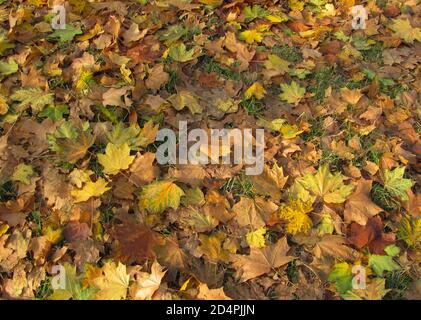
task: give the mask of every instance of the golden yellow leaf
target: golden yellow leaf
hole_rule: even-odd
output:
[[[130,149],[127,143],[117,146],[109,142],[106,147],[105,154],[98,154],[98,161],[104,168],[104,173],[113,175],[118,173],[121,169],[122,170],[128,169],[130,164],[134,161],[135,156],[130,156]]]
[[[89,181],[85,183],[84,187],[81,189],[75,189],[71,191],[71,195],[75,198],[75,203],[87,201],[88,199],[92,197],[96,197],[100,196],[104,193],[110,189],[111,188],[107,186],[107,182],[102,178],[98,178],[96,182]]]
[[[172,180],[164,180],[162,181],[156,181],[144,187],[143,188],[140,194],[139,207],[147,210],[152,213],[160,213],[169,208],[178,209],[180,202],[180,198],[185,195],[182,189],[175,184]]]
[[[299,86],[299,84],[294,81],[292,81],[289,85],[287,84],[281,84],[281,88],[283,92],[278,96],[283,100],[287,101],[289,103],[294,104],[298,104],[299,101],[303,98],[306,91],[305,88]]]
[[[245,94],[245,98],[248,99],[252,98],[253,96],[257,99],[260,100],[265,96],[266,92],[266,91],[263,87],[259,82],[255,82],[246,90]]]
[[[405,19],[394,19],[391,26],[390,27],[395,33],[395,35],[402,39],[406,42],[411,44],[415,41],[413,40],[420,41],[421,41],[421,29],[411,26],[411,25],[408,19],[404,20]]]
[[[263,39],[263,33],[255,29],[249,29],[251,30],[246,30],[240,33],[240,39],[244,40],[245,41],[249,44],[253,44],[255,42],[261,42]]]
[[[106,262],[100,271],[102,271],[100,275],[90,280],[91,285],[99,290],[94,297],[97,300],[118,300],[125,299],[127,294],[127,290],[129,286],[129,281],[130,275],[127,273],[125,265],[119,262],[118,265],[113,262]]]

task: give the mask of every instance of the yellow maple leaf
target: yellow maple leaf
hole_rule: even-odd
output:
[[[86,182],[86,183],[82,189],[75,189],[71,191],[71,195],[75,198],[75,203],[87,201],[88,199],[92,197],[96,197],[100,196],[104,193],[110,189],[110,187],[107,187],[107,182],[102,178],[97,178],[99,179],[95,182],[90,181]]]
[[[283,92],[278,96],[283,100],[287,101],[289,103],[293,104],[297,104],[301,100],[304,95],[306,91],[305,88],[299,86],[299,84],[294,81],[292,81],[290,85],[286,84],[281,84],[281,88]]]
[[[279,211],[279,217],[287,222],[285,229],[286,232],[290,234],[296,234],[301,232],[306,233],[311,229],[312,225],[312,221],[307,214],[312,210],[311,203],[307,203],[300,200],[292,200],[287,205],[282,207]]]
[[[99,290],[94,297],[97,300],[120,300],[126,298],[130,275],[127,273],[125,265],[119,262],[118,265],[113,262],[106,262],[102,268],[102,273],[89,281],[91,285]]]
[[[290,62],[287,61],[274,54],[269,54],[268,59],[264,64],[267,69],[274,70],[278,72],[280,74],[285,74],[289,69]]]
[[[240,33],[240,39],[244,40],[245,41],[249,44],[253,44],[255,42],[261,42],[263,39],[263,33],[255,29],[249,29],[251,30],[246,30]]]
[[[267,231],[265,227],[261,227],[254,231],[248,232],[246,235],[246,240],[248,245],[252,248],[262,248],[266,246],[265,242],[265,238],[264,235],[266,234],[266,230]]]
[[[299,135],[304,131],[300,129],[296,124],[292,125],[288,124],[283,124],[280,129],[281,135],[282,133],[283,138],[288,139],[292,139]]]
[[[245,94],[245,98],[248,99],[249,99],[254,96],[256,99],[260,100],[265,96],[266,92],[266,91],[263,87],[259,82],[255,82],[246,90]]]
[[[162,181],[156,181],[144,187],[143,188],[140,194],[139,207],[147,210],[152,213],[160,213],[169,208],[178,209],[180,202],[180,198],[185,195],[184,191],[179,187],[171,180],[164,180]]]
[[[360,89],[355,89],[351,90],[347,88],[343,88],[342,90],[341,88],[341,95],[342,97],[348,104],[355,105],[357,104],[363,95]]]
[[[413,40],[421,41],[421,29],[419,28],[412,27],[408,19],[404,20],[405,19],[394,19],[392,24],[390,27],[395,33],[395,35],[402,39],[406,42],[411,44],[415,41]]]
[[[104,173],[113,175],[118,173],[121,169],[122,170],[128,169],[130,164],[134,161],[135,156],[130,156],[130,148],[127,143],[117,146],[109,142],[106,147],[105,154],[98,154],[98,161],[104,168]]]
[[[308,174],[305,176],[296,180],[296,182],[309,192],[314,195],[320,197],[327,203],[343,203],[346,199],[352,192],[354,188],[353,184],[346,185],[343,183],[344,177],[341,173],[338,172],[334,174],[330,173],[328,165],[324,165],[318,168],[317,174]]]

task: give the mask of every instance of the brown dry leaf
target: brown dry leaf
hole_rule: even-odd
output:
[[[145,260],[154,259],[155,255],[153,249],[158,243],[158,237],[152,230],[145,226],[126,221],[121,225],[116,225],[110,230],[110,234],[114,237],[116,241],[114,249],[114,255],[120,260],[127,264],[130,264],[134,262],[139,263],[143,263]]]
[[[369,248],[371,253],[378,254],[385,254],[384,248],[391,244],[395,243],[395,235],[392,233],[387,234],[383,232],[383,222],[379,216],[377,216],[368,219],[367,223],[363,226],[356,223],[351,223],[348,229],[347,236],[348,241],[357,248],[360,249],[367,245]]]
[[[164,71],[164,66],[163,64],[160,64],[156,65],[150,70],[148,78],[145,82],[147,88],[155,90],[157,90],[168,81],[169,77],[168,73]]]
[[[263,173],[260,175],[252,176],[251,180],[255,189],[257,193],[264,195],[269,195],[273,200],[278,201],[280,197],[281,191],[288,180],[288,176],[285,176],[283,172],[283,168],[278,166],[275,162],[271,169],[268,165],[265,165]]]
[[[294,257],[286,255],[290,248],[288,245],[286,237],[284,237],[275,244],[259,249],[251,248],[250,255],[235,255],[233,259],[233,266],[239,271],[237,271],[241,276],[241,282],[247,281],[267,273],[276,268],[283,266],[294,259]]]
[[[356,105],[360,100],[363,95],[362,93],[361,95],[361,90],[357,89],[353,89],[353,90],[346,88],[345,88],[341,90],[341,96],[344,100],[346,102],[352,105]]]
[[[197,296],[198,299],[205,300],[233,300],[227,296],[226,295],[224,291],[223,287],[216,289],[209,289],[206,283],[200,283],[199,287],[198,288],[199,292]]]
[[[145,154],[138,153],[135,159],[130,167],[130,181],[134,182],[137,187],[139,187],[148,184],[154,180],[159,174],[159,168],[153,165],[153,163],[155,160],[155,154],[150,152],[143,153]]]
[[[176,167],[169,169],[168,174],[168,178],[173,178],[180,182],[188,184],[193,187],[197,187],[203,184],[204,179],[209,176],[202,166],[189,164],[187,165],[180,165]]]
[[[59,152],[59,156],[64,160],[71,163],[75,163],[80,159],[84,157],[90,147],[91,147],[95,140],[95,137],[86,132],[80,133],[76,140],[67,139],[57,139],[57,145],[63,150]]]
[[[254,199],[247,198],[241,197],[240,201],[233,206],[232,210],[236,215],[236,219],[239,225],[243,227],[246,226],[250,226],[255,229],[265,226],[267,221],[269,221],[273,213],[277,211],[278,207],[277,205],[270,201],[266,201],[264,198],[258,197]]]
[[[345,222],[349,223],[353,221],[361,225],[366,225],[368,219],[383,211],[383,209],[376,205],[371,199],[370,193],[372,185],[372,180],[360,179],[354,193],[349,196],[345,204],[344,215]]]
[[[313,252],[316,257],[320,259],[325,257],[342,258],[348,260],[352,260],[356,258],[356,251],[349,247],[345,245],[346,239],[341,236],[335,235],[325,235],[321,240],[317,242],[316,246],[314,247]]]
[[[215,218],[219,221],[225,223],[234,217],[235,214],[230,210],[230,206],[228,200],[216,190],[210,190],[206,195],[206,203],[203,208],[203,212],[207,215],[213,216]]]

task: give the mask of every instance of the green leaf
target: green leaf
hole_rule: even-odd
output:
[[[73,27],[72,25],[66,24],[65,29],[58,29],[53,32],[48,38],[53,40],[57,40],[61,43],[67,42],[73,40],[74,37],[83,33],[81,29],[79,27],[77,28]]]
[[[10,59],[6,61],[0,61],[0,74],[4,76],[5,76],[16,73],[18,70],[18,65],[15,60],[11,59]]]
[[[378,276],[382,276],[384,271],[390,271],[399,270],[400,266],[395,262],[391,256],[387,255],[376,255],[374,254],[369,256],[369,265]]]
[[[20,102],[19,103],[16,108],[16,111],[20,112],[26,109],[31,105],[32,110],[36,112],[41,112],[46,105],[50,105],[54,103],[54,94],[46,92],[38,88],[24,88],[16,91],[14,93],[11,97],[12,100]]]
[[[299,84],[294,81],[292,81],[289,85],[287,84],[281,84],[282,93],[278,96],[283,100],[284,100],[289,103],[294,104],[298,104],[299,101],[304,97],[306,90],[305,88],[299,86]]]
[[[383,250],[389,255],[389,256],[394,257],[398,255],[400,251],[400,248],[393,244],[388,246]]]
[[[58,289],[54,290],[53,294],[47,299],[52,300],[57,300],[68,299],[72,298],[74,300],[89,300],[97,290],[93,288],[84,288],[81,282],[81,277],[76,275],[76,266],[72,266],[72,265],[66,262],[64,263],[65,289]]]
[[[69,109],[67,105],[59,105],[57,106],[49,106],[39,113],[38,116],[42,118],[49,118],[54,121],[57,121],[63,119],[64,114],[69,114]]]
[[[249,22],[257,18],[263,18],[267,15],[267,11],[259,5],[253,5],[252,7],[248,6],[244,7],[243,12],[246,22]]]
[[[56,138],[66,138],[74,140],[75,139],[78,137],[78,133],[76,129],[73,125],[72,122],[69,121],[62,124],[61,124],[59,128],[57,129]]]
[[[188,51],[187,52],[186,47],[184,43],[178,43],[178,44],[171,46],[169,50],[169,57],[173,59],[175,61],[181,62],[185,62],[189,61],[193,59],[194,52],[193,48]]]
[[[407,179],[403,178],[404,173],[405,171],[405,167],[398,167],[393,170],[386,169],[384,172],[384,186],[389,192],[393,196],[398,198],[403,201],[407,201],[409,199],[407,195],[405,191],[412,187],[413,183],[411,179]]]
[[[3,56],[4,52],[15,47],[15,45],[14,44],[9,42],[7,38],[6,32],[0,31],[0,56]]]
[[[338,291],[339,292],[343,294],[347,292],[348,291],[352,290],[352,283],[353,275],[350,267],[348,263],[344,262],[343,263],[339,263],[335,264],[334,269],[329,273],[328,277],[328,281],[334,283],[335,287]]]
[[[14,181],[18,181],[28,185],[30,184],[30,176],[32,176],[34,172],[32,167],[31,165],[27,165],[23,163],[22,163],[17,166],[16,167],[11,178]]]

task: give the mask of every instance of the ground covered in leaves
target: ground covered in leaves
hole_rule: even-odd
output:
[[[420,299],[420,180],[421,24],[419,0],[372,0],[359,2],[352,0],[267,1],[237,0],[134,0],[122,1],[0,0],[0,297],[10,299]],[[260,176],[246,176],[243,165],[157,165],[155,136],[162,127],[177,130],[179,120],[187,121],[190,129],[265,128],[265,170]],[[365,30],[353,30],[350,7],[363,4],[368,14]],[[53,4],[66,7],[66,29],[52,30]],[[57,275],[58,269],[65,276],[64,285]]]

